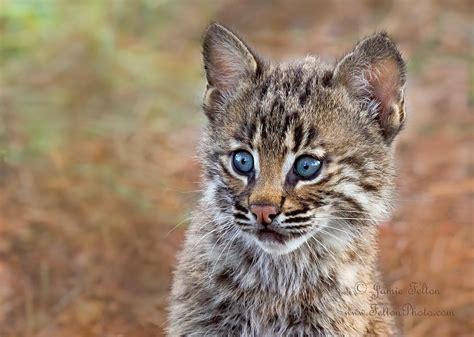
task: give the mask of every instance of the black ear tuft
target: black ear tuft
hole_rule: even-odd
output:
[[[404,107],[405,63],[398,49],[386,33],[382,32],[371,36],[358,43],[352,52],[345,56],[336,67],[334,75],[334,83],[345,86],[350,94],[361,102],[379,122],[383,135],[387,143],[391,143],[393,139],[402,127],[406,117]]]

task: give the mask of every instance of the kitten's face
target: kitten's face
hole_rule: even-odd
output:
[[[351,81],[343,77],[345,63],[336,68],[323,64],[316,58],[307,58],[298,62],[276,65],[265,64],[256,58],[242,42],[224,28],[210,28],[207,37],[216,29],[220,30],[205,41],[205,58],[209,85],[204,106],[210,120],[203,148],[205,159],[204,165],[208,182],[207,197],[215,203],[215,218],[225,219],[243,236],[269,253],[278,254],[288,253],[315,237],[317,232],[328,232],[341,243],[361,226],[378,221],[386,215],[390,196],[392,175],[390,143],[403,121],[403,104],[395,105],[401,99],[390,101],[388,109],[384,107],[386,95],[376,101],[378,91],[369,93],[371,98],[363,103],[351,94],[350,82],[344,85],[337,82]],[[213,52],[211,42],[217,43],[213,48],[223,47],[222,55],[206,55]],[[241,63],[237,60],[225,60],[227,56],[240,58]],[[380,116],[385,111],[398,116]],[[365,74],[365,81],[371,81],[370,74]],[[230,50],[234,42],[238,51]],[[384,94],[393,88],[383,88]],[[239,66],[242,73],[238,77]]]

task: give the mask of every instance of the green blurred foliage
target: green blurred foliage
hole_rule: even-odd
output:
[[[0,28],[1,40],[0,49],[1,85],[3,93],[2,118],[0,125],[0,144],[7,161],[12,164],[26,162],[84,137],[98,137],[113,138],[129,135],[145,127],[147,131],[159,133],[186,122],[194,122],[201,117],[195,112],[198,106],[200,73],[200,58],[198,44],[201,29],[195,29],[196,35],[191,35],[188,30],[171,29],[173,20],[194,20],[196,26],[201,26],[210,15],[209,2],[190,6],[180,1],[153,1],[149,0],[131,1],[57,1],[51,0],[43,1],[5,0],[2,4],[0,15]],[[191,14],[190,10],[197,7],[205,14],[195,19]]]

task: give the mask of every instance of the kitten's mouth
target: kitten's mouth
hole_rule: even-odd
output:
[[[296,237],[291,233],[287,233],[281,228],[270,226],[268,227],[257,229],[253,232],[256,243],[267,253],[275,255],[279,255],[288,253],[296,249],[308,239],[308,235],[301,235]]]
[[[287,239],[287,237],[273,230],[268,228],[265,228],[258,231],[257,234],[258,239],[264,242],[271,242],[275,243],[284,244]]]

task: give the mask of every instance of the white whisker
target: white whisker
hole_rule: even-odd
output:
[[[333,234],[329,232],[324,230],[324,228],[322,228],[317,232],[329,235],[340,242],[344,244],[348,243],[346,242],[340,238]],[[345,245],[358,256],[361,261],[363,261],[362,257],[361,257],[353,247],[349,245]]]

